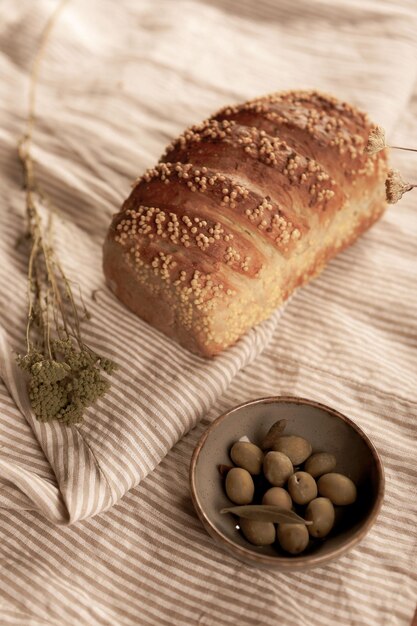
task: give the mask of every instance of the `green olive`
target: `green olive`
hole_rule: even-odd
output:
[[[303,524],[282,523],[278,525],[277,533],[277,537],[282,549],[291,554],[298,554],[305,550],[309,542],[309,533],[306,526]]]
[[[293,465],[298,465],[302,463],[311,455],[312,449],[311,444],[305,439],[298,436],[291,435],[289,436],[281,436],[274,442],[273,450],[281,452],[287,455],[291,461]]]
[[[273,505],[281,507],[281,508],[291,510],[292,506],[292,502],[291,498],[289,494],[284,488],[280,487],[273,487],[268,489],[263,496],[262,503],[264,505]]]
[[[288,490],[292,499],[296,504],[303,505],[308,503],[312,500],[317,497],[317,485],[313,477],[306,472],[298,471],[291,476],[288,481]]]
[[[263,460],[263,453],[261,449],[253,443],[247,442],[241,442],[237,441],[231,448],[230,456],[233,462],[239,467],[246,469],[251,475],[258,475],[261,473]]]
[[[321,538],[325,537],[330,532],[334,525],[335,517],[335,511],[332,502],[327,498],[319,497],[312,500],[308,505],[304,516],[306,520],[314,522],[308,526],[308,532],[312,537]]]
[[[264,474],[268,481],[274,486],[280,487],[284,485],[293,472],[293,467],[289,458],[283,453],[276,451],[270,451],[264,456],[263,468]]]
[[[255,521],[250,519],[240,518],[239,523],[241,529],[246,539],[251,543],[258,546],[274,544],[276,537],[276,532],[274,524],[270,522]]]
[[[253,480],[249,472],[242,468],[233,468],[226,474],[225,489],[228,497],[233,503],[241,505],[249,504],[252,502],[254,494],[254,485]]]
[[[353,481],[346,476],[339,473],[326,473],[318,479],[318,490],[320,495],[330,499],[334,505],[349,505],[356,501],[357,494],[357,490]]]
[[[305,471],[309,473],[313,478],[317,478],[326,473],[332,472],[336,466],[336,459],[334,455],[329,453],[324,452],[320,452],[314,454],[308,458],[306,462],[304,467]]]

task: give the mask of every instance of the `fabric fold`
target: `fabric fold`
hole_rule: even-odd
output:
[[[4,330],[0,328],[0,376],[19,410],[23,414],[52,469],[56,479],[56,485],[2,456],[0,448],[0,477],[17,490],[14,498],[9,494],[2,499],[8,508],[21,508],[37,510],[55,524],[70,524],[105,511],[152,471],[177,441],[194,426],[224,392],[237,373],[260,354],[274,330],[283,310],[279,310],[268,320],[254,329],[233,348],[215,359],[203,359],[185,352],[179,354],[178,346],[158,333],[154,333],[154,340],[159,349],[147,355],[145,346],[141,346],[141,355],[130,369],[143,370],[149,377],[146,390],[138,384],[125,393],[124,403],[117,383],[100,402],[88,410],[86,424],[70,426],[58,422],[42,423],[37,421],[31,409],[27,393],[25,376],[18,366]],[[164,384],[158,374],[157,358],[162,360],[161,354],[172,355],[168,360],[170,375]],[[144,324],[126,311],[132,317],[131,324]],[[119,385],[123,384],[124,367],[119,375]],[[111,412],[100,411],[106,405],[114,408]],[[146,363],[146,356],[152,360],[152,367]]]

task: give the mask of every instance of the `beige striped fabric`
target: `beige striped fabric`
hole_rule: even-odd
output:
[[[37,168],[41,181],[59,209],[55,222],[56,247],[68,275],[79,283],[93,318],[83,329],[89,345],[119,362],[110,393],[88,412],[85,423],[76,427],[38,423],[31,414],[23,381],[13,356],[24,348],[27,251],[15,242],[24,229],[24,205],[15,147],[24,123],[31,58],[56,1],[4,0],[0,7],[0,488],[0,625],[160,625],[409,626],[417,601],[417,406],[415,395],[417,372],[417,195],[408,194],[360,241],[333,261],[320,278],[294,296],[290,303],[219,358],[208,361],[191,355],[130,314],[104,287],[101,269],[101,246],[110,217],[129,191],[130,182],[158,157],[171,136],[223,105],[278,89],[318,87],[361,105],[388,130],[394,144],[417,145],[417,8],[412,1],[250,0],[100,0],[70,0],[53,31],[42,70],[35,139]],[[384,460],[387,482],[386,499],[377,523],[362,544],[336,563],[309,572],[286,575],[247,567],[226,554],[206,535],[192,508],[186,475],[192,451],[203,430],[219,413],[247,399],[276,394],[298,395],[322,401],[349,415],[372,437]],[[405,153],[394,155],[396,165],[409,180],[417,170],[417,158]]]

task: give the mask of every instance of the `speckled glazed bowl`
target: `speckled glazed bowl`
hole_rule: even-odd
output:
[[[382,503],[384,491],[384,473],[382,463],[374,446],[362,430],[351,420],[333,409],[310,400],[292,397],[270,397],[254,400],[233,408],[216,419],[204,433],[194,450],[190,467],[190,487],[193,504],[202,523],[209,534],[222,546],[240,560],[252,565],[285,571],[296,570],[322,565],[341,556],[363,539],[377,518]],[[230,514],[220,514],[221,509],[232,505],[224,493],[223,482],[218,470],[218,464],[231,464],[228,453],[233,443],[246,434],[252,442],[259,443],[274,422],[284,417],[289,422],[283,434],[294,434],[302,436],[311,441],[313,452],[324,451],[333,453],[337,459],[336,471],[348,475],[358,486],[358,499],[344,515],[342,520],[324,541],[318,543],[299,556],[286,555],[272,546],[256,547],[247,542],[236,527],[237,518]]]

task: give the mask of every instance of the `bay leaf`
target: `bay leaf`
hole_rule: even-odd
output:
[[[275,505],[244,505],[224,508],[219,512],[222,514],[231,513],[237,516],[247,519],[251,519],[255,521],[271,522],[276,523],[288,523],[309,525],[313,522],[305,520],[294,512],[290,510],[279,507]]]
[[[287,419],[281,419],[274,423],[271,427],[268,432],[265,436],[261,444],[262,450],[271,449],[276,441],[282,434],[287,424]]]

